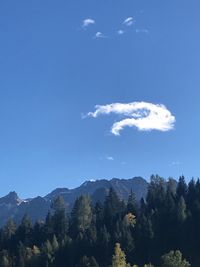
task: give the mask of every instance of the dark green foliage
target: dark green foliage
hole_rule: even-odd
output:
[[[79,265],[78,263],[77,267],[99,267],[99,266],[94,257],[91,257],[83,256],[80,260]]]
[[[187,185],[185,181],[185,177],[183,176],[182,175],[179,179],[179,181],[177,187],[177,196],[179,197],[183,196],[185,199],[187,192]]]
[[[119,219],[125,211],[125,207],[123,202],[121,201],[120,200],[113,188],[110,188],[108,195],[106,198],[104,205],[104,222],[107,227],[109,230],[113,229],[113,227],[117,219]]]
[[[27,246],[29,246],[30,243],[31,245],[33,234],[32,236],[33,230],[32,224],[28,216],[27,215],[23,215],[25,216],[23,217],[21,223],[18,228],[16,232],[17,238],[17,239],[23,243]]]
[[[187,213],[186,213],[187,211],[186,204],[184,199],[182,195],[178,201],[177,206],[177,219],[181,226],[181,224],[183,224],[187,217]]]
[[[131,191],[131,192],[128,198],[127,207],[127,213],[129,213],[129,212],[136,215],[136,203],[135,196],[132,190]]]
[[[76,200],[72,211],[71,229],[75,236],[80,235],[82,235],[91,225],[93,215],[92,213],[92,209],[91,200],[89,196],[82,196]]]
[[[11,265],[10,259],[8,254],[7,251],[3,250],[2,252],[1,250],[0,257],[0,267],[10,267]]]
[[[67,232],[68,227],[68,223],[66,214],[65,205],[64,199],[62,197],[58,197],[53,203],[51,207],[53,212],[53,215],[49,222],[50,224],[49,226],[53,228],[53,232],[52,234],[56,235],[61,242],[64,239]],[[51,230],[50,231],[51,233]]]
[[[82,196],[77,199],[72,210],[71,214],[66,214],[65,201],[61,198],[57,198],[52,204],[51,209],[44,222],[37,222],[33,225],[26,215],[22,220],[20,225],[16,226],[10,219],[4,228],[0,229],[0,267],[59,267],[63,266],[72,267],[84,267],[133,266],[145,266],[168,267],[189,267],[188,262],[182,258],[187,258],[193,267],[200,267],[200,181],[192,181],[187,185],[183,176],[179,180],[178,185],[172,178],[167,182],[162,178],[157,175],[152,177],[148,190],[147,198],[138,203],[135,200],[134,194],[130,192],[127,203],[122,202],[119,197],[111,187],[104,202],[92,203],[89,196]],[[114,256],[113,251],[116,243],[121,244],[116,246]],[[154,265],[147,265],[148,262]]]
[[[182,259],[182,253],[179,251],[170,251],[170,252],[166,254],[163,257],[162,255],[161,262],[161,267],[190,267],[189,261],[188,263],[185,259]]]
[[[9,219],[7,223],[4,228],[4,238],[8,240],[10,240],[13,236],[14,235],[16,230],[16,226],[12,219]]]

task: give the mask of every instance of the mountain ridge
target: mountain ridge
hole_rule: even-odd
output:
[[[120,198],[126,201],[128,196],[131,190],[134,192],[136,200],[140,201],[141,198],[145,198],[147,193],[148,183],[144,178],[140,177],[134,177],[130,179],[126,179],[114,178],[110,180],[103,179],[93,180],[88,180],[83,183],[79,186],[75,188],[71,189],[63,187],[55,189],[48,194],[43,197],[39,196],[32,198],[20,199],[17,193],[13,191],[4,196],[0,198],[0,226],[6,225],[5,224],[10,217],[18,224],[26,213],[31,219],[34,222],[38,220],[44,220],[50,208],[52,202],[56,197],[62,196],[66,204],[67,211],[70,212],[76,199],[81,195],[85,195],[86,194],[91,196],[93,202],[99,201],[103,201],[108,192],[109,188],[113,188],[116,192]]]

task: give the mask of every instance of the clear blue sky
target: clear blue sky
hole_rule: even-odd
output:
[[[200,30],[199,1],[179,0],[162,1],[158,0],[57,0],[22,0],[15,1],[0,0],[0,180],[0,196],[11,190],[16,190],[21,197],[44,195],[56,187],[74,187],[89,179],[120,177],[127,178],[140,175],[149,180],[151,173],[158,173],[166,178],[170,176],[177,178],[182,174],[188,178],[200,176],[200,125],[199,121],[200,107]],[[96,119],[90,118],[82,119],[80,114],[94,111],[95,104],[104,105],[118,102],[125,103],[142,101],[158,104],[163,103],[176,118],[175,128],[167,132],[156,131],[146,132],[139,131],[135,128],[125,128],[118,137],[110,134],[110,127],[117,118],[112,116],[102,116]],[[84,28],[80,26],[82,21],[88,18],[95,20],[95,24],[91,24]],[[129,27],[122,23],[127,17],[133,17],[134,23]],[[97,32],[101,32],[107,38],[93,38]],[[117,34],[118,29],[125,30],[124,34]]]

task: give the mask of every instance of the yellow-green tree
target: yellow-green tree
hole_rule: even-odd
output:
[[[126,256],[124,252],[122,250],[119,243],[116,243],[115,247],[115,251],[112,259],[112,267],[125,267],[127,266],[126,261]]]
[[[184,259],[183,260],[182,253],[178,250],[176,251],[171,251],[168,253],[162,256],[161,261],[161,266],[164,267],[189,267],[191,266],[189,262]]]

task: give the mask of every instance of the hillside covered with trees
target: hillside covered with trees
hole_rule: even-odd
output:
[[[126,267],[131,266],[148,267],[152,266],[159,267],[200,267],[200,181],[191,180],[187,185],[183,176],[179,180],[177,185],[170,178],[167,183],[160,176],[152,176],[146,199],[142,199],[140,203],[136,202],[134,194],[130,192],[127,203],[120,199],[111,187],[104,201],[93,204],[89,196],[83,195],[77,198],[71,213],[66,213],[65,203],[61,197],[55,199],[45,221],[40,221],[33,224],[26,215],[22,220],[17,227],[10,218],[7,223],[0,231],[0,267],[99,267]]]

